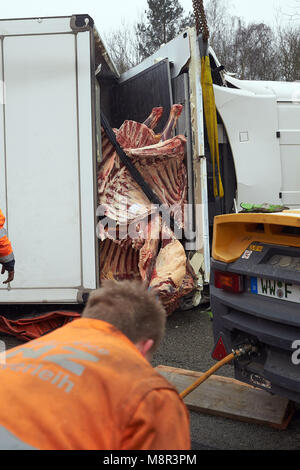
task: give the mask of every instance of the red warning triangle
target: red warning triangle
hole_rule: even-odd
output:
[[[212,358],[218,361],[219,361],[226,357],[228,355],[222,338],[221,335],[216,344],[216,345],[212,354]]]

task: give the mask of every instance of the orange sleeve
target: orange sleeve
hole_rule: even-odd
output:
[[[122,445],[120,450],[190,450],[191,446],[190,437],[190,430],[189,415],[186,407],[176,392],[168,389],[161,389],[150,392],[139,405],[124,433]]]
[[[13,253],[13,251],[11,243],[7,236],[2,236],[4,237],[0,237],[0,261],[1,263],[2,257],[7,257]],[[12,259],[7,259],[7,261],[10,261]]]
[[[5,223],[5,217],[1,209],[0,210],[0,229],[2,229]]]
[[[7,236],[7,232],[4,228],[5,218],[0,208],[0,263],[10,262],[10,261],[14,260],[13,251],[11,243]]]

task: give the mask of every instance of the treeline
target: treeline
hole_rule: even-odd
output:
[[[295,0],[295,7],[293,13],[289,12],[290,21],[286,21],[288,13],[282,12],[277,14],[276,26],[272,27],[264,23],[246,23],[242,18],[232,15],[227,0],[206,0],[205,8],[210,34],[209,43],[214,50],[219,60],[228,72],[236,73],[236,78],[251,80],[276,80],[291,81],[300,80],[300,27],[299,22],[300,4],[299,0]],[[179,0],[147,0],[148,8],[133,25],[124,22],[117,28],[106,34],[105,39],[110,53],[120,72],[122,73],[137,64],[156,51],[164,44],[171,40],[187,27],[195,24],[193,13],[185,14]]]

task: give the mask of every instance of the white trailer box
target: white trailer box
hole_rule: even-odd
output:
[[[188,178],[188,209],[183,243],[189,259],[197,277],[195,291],[183,300],[181,307],[188,308],[208,299],[210,271],[210,247],[214,216],[239,210],[240,202],[285,204],[293,208],[300,207],[299,163],[300,133],[299,83],[252,82],[235,79],[223,69],[212,49],[208,50],[211,63],[219,132],[220,171],[225,193],[224,199],[216,198],[213,191],[214,169],[205,126],[201,80],[201,55],[205,46],[193,27],[188,29],[140,64],[120,76],[110,58],[91,18],[87,14],[68,17],[0,20],[0,77],[3,87],[0,121],[0,206],[6,217],[6,225],[16,258],[15,280],[7,286],[0,283],[0,304],[80,304],[100,283],[100,250],[97,235],[97,166],[101,161],[101,111],[105,114],[112,128],[119,128],[126,119],[143,122],[154,107],[164,107],[164,114],[155,132],[161,133],[174,103],[183,103],[183,112],[178,122],[176,132],[187,137],[185,160]]]
[[[96,42],[101,50],[101,40],[96,35],[91,19],[87,14],[70,17],[0,20],[1,55],[0,62],[0,76],[3,83],[3,103],[0,115],[0,200],[1,208],[6,217],[6,227],[15,252],[16,264],[15,278],[9,287],[0,283],[0,303],[80,303],[85,292],[97,288],[99,281],[98,245],[96,234],[96,185],[95,170],[97,158],[97,138],[96,113],[99,117],[100,100],[96,100],[95,56]],[[114,66],[110,62],[107,68]]]
[[[132,77],[120,77],[108,54],[91,18],[87,14],[68,17],[0,20],[1,55],[0,72],[4,87],[3,111],[0,115],[0,205],[6,217],[6,227],[14,250],[16,261],[15,279],[11,284],[0,286],[0,304],[81,304],[90,291],[100,286],[100,253],[97,235],[97,166],[101,160],[101,110],[105,113],[112,127],[119,127],[127,118],[142,122],[156,106],[163,106],[164,114],[160,125],[164,126],[173,103],[184,103],[184,111],[178,124],[177,132],[187,135],[186,160],[189,184],[188,197],[190,208],[197,207],[195,211],[191,209],[188,218],[189,230],[195,234],[200,256],[197,260],[199,279],[198,298],[200,302],[203,284],[209,280],[209,244],[206,175],[199,49],[195,30],[183,34],[166,46],[164,52],[171,51],[171,61],[163,58],[153,59],[138,73],[134,69]],[[172,54],[176,49],[178,53],[175,61]]]

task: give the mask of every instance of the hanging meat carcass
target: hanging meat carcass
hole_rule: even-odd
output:
[[[140,279],[148,283],[149,287],[157,290],[168,314],[172,313],[177,307],[180,299],[194,289],[194,275],[188,261],[182,244],[175,236],[168,223],[160,214],[157,207],[152,204],[119,158],[117,154],[102,128],[102,150],[103,158],[98,171],[98,186],[100,213],[104,218],[98,225],[98,235],[101,241],[100,254],[101,279]],[[171,137],[182,110],[182,105],[174,105],[171,109],[170,115],[162,134],[156,135],[154,130],[163,112],[163,108],[154,108],[150,116],[143,124],[132,121],[125,121],[120,129],[114,129],[117,141],[131,161],[163,204],[168,207],[178,227],[184,228],[184,207],[186,203],[187,187],[187,175],[184,163],[184,155],[186,140],[184,136]]]

